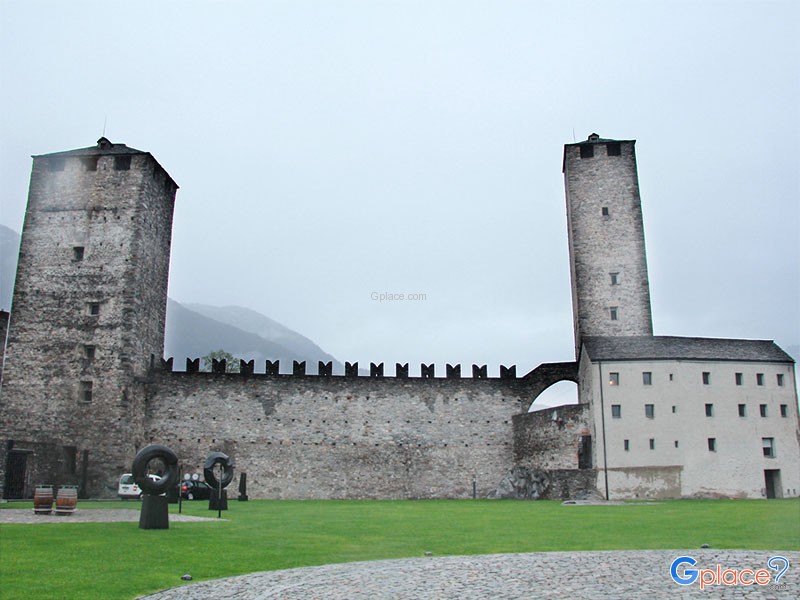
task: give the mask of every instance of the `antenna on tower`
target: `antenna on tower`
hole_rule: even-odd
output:
[[[574,127],[572,128],[573,138],[573,143],[577,142],[576,141],[576,139]]]
[[[104,124],[103,126],[102,137],[105,137],[106,128],[107,120],[107,116],[108,115],[104,116]],[[574,136],[574,131],[573,134]]]

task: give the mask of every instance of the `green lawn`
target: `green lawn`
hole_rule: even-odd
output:
[[[140,530],[137,523],[3,525],[0,531],[0,599],[128,598],[181,584],[180,576],[190,572],[196,581],[257,571],[341,562],[420,556],[429,551],[436,555],[575,550],[698,548],[704,542],[715,548],[800,550],[800,503],[799,499],[762,501],[691,501],[603,506],[564,506],[556,502],[484,501],[231,501],[222,522],[171,523],[169,530]],[[79,503],[79,510],[140,507],[136,502],[92,503]],[[203,500],[183,504],[184,514],[216,516]]]

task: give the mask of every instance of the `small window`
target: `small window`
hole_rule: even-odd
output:
[[[94,316],[96,316],[100,314],[100,303],[96,302],[91,302],[89,303],[88,304],[88,311],[89,315]]]
[[[643,385],[648,385],[646,386],[652,385],[652,372],[643,372],[642,375],[643,381]]]
[[[764,457],[774,458],[776,455],[776,451],[775,447],[774,438],[769,437],[767,438],[762,438],[762,442],[763,454]]]
[[[618,386],[620,381],[619,373],[617,372],[613,372],[609,373],[609,385],[614,386]]]
[[[588,158],[592,158],[594,155],[594,146],[590,144],[584,144],[580,146],[580,158],[584,159]]]
[[[626,451],[626,452],[630,450],[630,446],[628,438],[623,440],[624,446],[624,451]]]
[[[619,284],[620,282],[619,277],[619,273],[617,272],[614,272],[610,273],[610,281],[612,286],[620,285]]]
[[[759,406],[760,416],[763,417],[767,417],[767,404],[760,404]]]
[[[87,361],[92,362],[95,357],[95,345],[84,345],[84,355]]]
[[[621,146],[619,142],[611,142],[606,144],[607,156],[621,156]]]
[[[735,374],[735,383],[738,387],[739,386],[743,385],[743,374],[739,372],[738,372],[736,373]]]
[[[81,161],[86,171],[97,171],[98,162],[99,156],[95,155],[96,156],[86,156],[81,158]]]
[[[713,417],[713,404],[711,403],[706,403],[705,406],[705,416],[708,417]]]
[[[784,375],[780,373],[778,374],[777,375],[777,384],[779,387],[783,387],[784,385]]]
[[[705,385],[710,385],[710,372],[703,372],[702,375],[702,383]]]
[[[81,246],[76,246],[74,247],[73,248],[73,260],[77,262],[78,261],[82,261],[84,258],[85,249]]]
[[[650,450],[654,450],[655,448],[655,440],[654,438],[650,438],[649,441],[649,446]]]
[[[786,404],[781,404],[780,407],[780,414],[782,418],[784,418],[788,417],[788,405]]]
[[[64,171],[65,167],[65,157],[48,157],[48,164],[49,170],[53,172]]]
[[[115,170],[129,170],[131,165],[131,156],[115,156],[114,166]]]
[[[612,418],[621,418],[621,405],[617,404],[612,404],[611,407]]]
[[[653,419],[654,417],[654,404],[645,404],[645,414],[646,418]]]
[[[610,318],[613,322],[618,320],[618,307],[611,307],[610,310]]]
[[[669,375],[669,381],[673,381],[674,377],[673,379],[673,375],[671,372]]]
[[[677,408],[674,404],[671,408],[671,410],[673,414],[677,413]]]
[[[712,452],[716,452],[717,449],[716,444],[716,438],[708,438],[707,441],[708,446],[708,450]]]
[[[746,417],[746,405],[744,404],[738,404],[738,413],[739,417]]]
[[[677,440],[674,441],[674,446],[675,448],[679,448],[679,441]]]
[[[762,373],[757,373],[756,376],[756,382],[758,386],[763,386],[764,384],[764,374]]]
[[[88,403],[92,402],[93,383],[90,381],[81,381],[81,401]]]
[[[606,205],[601,208],[601,212],[602,216],[606,217],[609,216],[609,209]]]

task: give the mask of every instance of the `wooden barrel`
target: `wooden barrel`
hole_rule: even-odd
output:
[[[34,510],[35,514],[49,514],[52,512],[53,496],[53,489],[52,485],[41,484],[36,486],[34,496]]]
[[[66,515],[71,514],[75,511],[77,503],[77,486],[71,485],[64,485],[59,488],[56,499],[56,514],[61,515]]]

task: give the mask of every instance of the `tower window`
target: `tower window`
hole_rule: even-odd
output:
[[[95,346],[93,345],[84,345],[84,355],[86,359],[90,362],[94,360],[95,356]]]
[[[611,285],[619,285],[620,281],[619,280],[619,273],[615,272],[611,272],[613,273],[610,273],[610,277]]]
[[[738,372],[736,373],[735,374],[735,383],[738,387],[739,386],[743,385],[743,374],[739,372]]]
[[[652,372],[643,372],[642,375],[643,381],[643,385],[652,385]]]
[[[614,386],[618,386],[620,381],[619,374],[618,372],[613,372],[609,373],[609,385]]]
[[[703,372],[702,375],[702,383],[705,385],[710,385],[710,372]]]
[[[65,167],[65,157],[49,157],[48,164],[49,170],[53,172],[64,171]]]
[[[649,446],[650,450],[654,450],[655,448],[655,440],[654,438],[650,438],[649,441]]]
[[[645,404],[645,414],[646,418],[653,419],[654,417],[654,404]]]
[[[746,404],[738,404],[738,413],[739,417],[745,417],[746,415]]]
[[[611,142],[606,144],[606,150],[608,156],[621,156],[621,144],[618,142]]]
[[[618,320],[618,307],[610,307],[610,318],[613,322]]]
[[[115,156],[114,166],[115,170],[129,170],[131,163],[131,156]]]
[[[767,417],[767,404],[760,404],[759,406],[760,416],[763,417]]]
[[[87,403],[92,402],[93,383],[90,381],[83,381],[80,383],[81,391],[81,400]]]
[[[782,418],[784,418],[788,417],[788,405],[786,404],[781,404],[780,407],[780,414]]]
[[[580,146],[580,158],[585,159],[594,157],[594,146],[590,144],[584,144]]]
[[[73,247],[73,260],[76,261],[82,261],[84,258],[84,251],[85,251],[84,247],[80,246],[77,246]]]
[[[764,384],[764,374],[762,373],[757,373],[756,376],[756,382],[758,386],[763,386]]]
[[[770,437],[766,437],[762,439],[763,456],[765,457],[774,458],[776,455],[774,439]]]
[[[779,387],[783,387],[784,385],[784,375],[780,373],[778,374],[777,375],[777,384]]]
[[[609,209],[606,205],[601,208],[601,212],[602,216],[606,217],[609,216]]]
[[[624,451],[628,451],[630,450],[630,446],[628,438],[623,440],[624,446]]]
[[[98,302],[91,302],[89,303],[88,304],[88,311],[89,315],[94,316],[96,316],[100,314],[100,303]]]
[[[705,416],[708,417],[713,417],[713,404],[711,403],[706,403],[705,406]]]
[[[712,452],[716,452],[717,447],[716,446],[716,438],[708,438],[707,440],[708,446],[708,450]]]
[[[679,447],[679,442],[680,441],[676,440],[674,442],[674,447],[677,448]]]
[[[612,418],[621,418],[621,405],[616,404],[612,404],[611,406],[611,410]]]
[[[86,171],[97,171],[98,162],[99,156],[95,155],[96,156],[86,156],[81,158],[81,162],[82,162]]]

